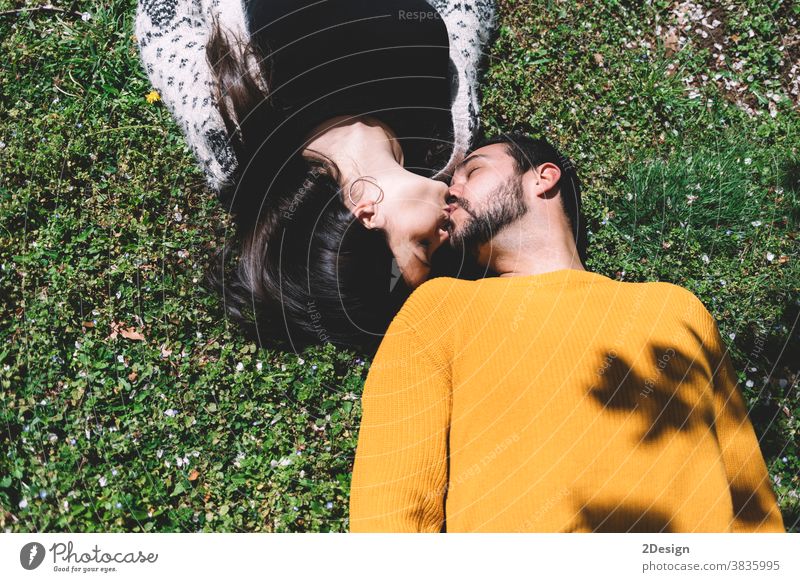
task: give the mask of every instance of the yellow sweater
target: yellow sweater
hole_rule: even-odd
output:
[[[363,412],[351,489],[350,521],[353,532],[654,532],[785,532],[767,470],[730,362],[712,316],[691,292],[669,283],[623,283],[586,271],[564,270],[539,275],[467,281],[439,278],[419,287],[393,321],[371,367],[363,395]]]

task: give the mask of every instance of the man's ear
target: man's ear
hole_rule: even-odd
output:
[[[561,177],[561,169],[555,164],[550,162],[546,162],[528,172],[527,178],[529,185],[533,188],[537,195],[546,194],[556,187]]]

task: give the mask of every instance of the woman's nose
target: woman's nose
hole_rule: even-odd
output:
[[[446,203],[446,199],[448,195],[449,190],[449,186],[445,182],[441,182],[437,181],[435,192],[436,192],[437,200],[441,201],[443,205]]]

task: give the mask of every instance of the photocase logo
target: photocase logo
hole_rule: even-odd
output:
[[[37,542],[30,542],[23,546],[20,552],[20,562],[23,568],[27,570],[33,570],[40,566],[45,557],[45,549],[43,545]]]

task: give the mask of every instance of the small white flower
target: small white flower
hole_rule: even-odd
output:
[[[20,509],[23,509],[27,507],[28,506],[28,502],[27,499],[23,498],[18,504]]]
[[[160,449],[156,451],[157,458],[159,458],[160,459],[163,455],[163,451],[164,450]]]
[[[120,355],[117,356],[117,361],[120,363],[124,363],[124,356]]]
[[[782,389],[787,387],[788,383],[789,382],[785,379],[780,379],[778,383],[780,387]]]
[[[63,503],[63,508],[66,510],[70,509],[69,508],[69,502],[66,500],[64,500]]]
[[[263,367],[263,365],[261,361],[258,361],[256,365],[256,369],[259,371],[261,371]]]
[[[287,466],[291,464],[292,462],[290,458],[283,458],[279,463],[279,465],[283,466]]]
[[[734,333],[730,333],[729,336],[731,340],[734,340],[736,336],[736,334]]]
[[[326,503],[326,508],[331,509],[333,507],[333,503],[329,501],[329,502]]]
[[[100,476],[98,479],[99,485],[102,487],[106,487],[107,483],[107,478],[106,480],[105,476]]]
[[[89,12],[85,12],[81,14],[81,17],[82,21],[86,22],[90,20],[92,17],[90,13]]]
[[[747,165],[751,165],[752,163],[752,159],[750,158],[745,158],[744,160],[744,164]]]
[[[756,221],[752,221],[751,224],[752,226],[757,227],[761,226],[762,222],[759,220],[754,220]]]
[[[244,366],[242,362],[238,362],[236,366],[236,370],[237,372],[241,372],[244,368]]]
[[[702,261],[706,264],[709,264],[710,260],[708,256],[709,255],[703,254],[701,257]]]
[[[772,252],[768,252],[767,251],[766,256],[767,261],[771,262],[774,260],[775,256]]]
[[[303,365],[305,362],[304,358],[298,357],[298,363],[299,365]]]
[[[754,386],[754,382],[751,380],[747,380],[746,385],[748,388],[752,388]]]
[[[112,472],[112,476],[116,476],[118,473],[117,469],[113,468],[115,469],[112,469],[111,474]]]
[[[164,414],[170,417],[173,417],[178,414],[178,410],[174,409],[168,409],[164,411]]]

